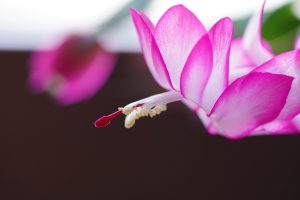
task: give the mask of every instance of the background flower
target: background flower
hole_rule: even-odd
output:
[[[51,50],[45,51],[38,51],[34,53],[31,59],[31,67],[29,81],[31,88],[36,92],[48,91],[60,104],[65,105],[76,103],[89,98],[95,94],[105,83],[112,72],[116,57],[114,54],[108,52],[102,48],[94,37],[76,34],[72,34],[65,37],[61,43]]]
[[[43,51],[39,49],[34,52],[31,59],[31,66],[29,78],[29,84],[33,91],[39,93],[46,90],[60,105],[70,105],[91,98],[107,81],[112,71],[116,61],[116,51],[108,51],[106,46],[119,37],[122,37],[122,32],[118,31],[118,35],[107,36],[110,30],[121,25],[129,16],[128,7],[134,6],[139,9],[145,9],[151,1],[147,1],[131,0],[124,5],[105,21],[103,22],[92,30],[84,31],[89,33],[84,34],[76,33],[71,33],[61,40],[63,41],[56,41],[58,44],[50,50]]]

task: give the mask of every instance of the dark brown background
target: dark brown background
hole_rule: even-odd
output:
[[[170,105],[167,112],[153,119],[141,119],[132,130],[126,130],[123,126],[123,118],[115,121],[110,127],[99,129],[93,128],[93,122],[96,118],[130,102],[161,91],[149,74],[141,56],[137,55],[121,55],[116,68],[110,80],[94,98],[84,103],[67,107],[59,107],[46,95],[35,96],[27,91],[26,84],[28,69],[27,60],[30,53],[22,52],[0,52],[1,75],[0,82],[1,99],[0,166],[0,200],[19,199],[53,199],[92,200],[96,199],[109,200],[113,199],[132,200],[186,199],[225,200],[282,199],[280,200],[300,199],[300,136],[253,137],[235,141],[230,141],[218,136],[211,136],[206,133],[196,115],[180,103]]]

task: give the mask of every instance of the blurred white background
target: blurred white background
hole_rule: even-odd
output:
[[[116,12],[123,6],[127,4],[129,0],[82,0],[64,0],[0,0],[0,49],[15,49],[26,50],[34,48],[50,38],[55,38],[73,31],[85,32],[93,29],[106,20]],[[171,6],[179,3],[183,4],[195,13],[207,28],[209,27],[220,18],[226,16],[236,19],[246,16],[251,15],[257,7],[261,6],[263,0],[195,0],[153,0],[145,12],[149,16],[152,21],[156,23],[161,15]],[[138,51],[139,47],[137,41],[136,34],[131,21],[127,20],[122,23],[118,28],[109,32],[101,37],[107,47],[112,50],[119,51]],[[266,4],[266,10],[274,9],[290,0],[268,0]]]

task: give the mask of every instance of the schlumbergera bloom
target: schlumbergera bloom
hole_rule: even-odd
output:
[[[229,57],[233,28],[230,18],[224,18],[220,20],[207,32],[201,22],[187,9],[180,4],[169,9],[161,18],[155,28],[146,16],[131,8],[132,17],[137,30],[143,53],[147,64],[154,78],[167,92],[159,94],[131,103],[112,114],[101,118],[95,122],[95,126],[100,127],[107,125],[111,120],[122,113],[126,115],[125,124],[126,129],[132,127],[137,119],[146,116],[152,117],[166,110],[166,105],[171,102],[182,101],[194,110],[205,114],[207,122],[222,135],[231,138],[239,138],[247,135],[253,130],[259,126],[275,119],[284,106],[294,78],[289,76],[264,72],[254,72],[238,78],[229,85]]]
[[[111,73],[116,59],[114,54],[108,52],[101,47],[94,37],[86,35],[70,34],[63,39],[61,43],[51,50],[39,51],[34,52],[31,58],[31,66],[29,78],[29,84],[33,91],[39,93],[47,90],[60,104],[65,105],[73,104],[91,97],[104,85]]]
[[[300,44],[299,35],[295,45],[295,50],[276,55],[272,52],[269,44],[262,38],[261,33],[264,9],[265,1],[259,10],[257,10],[248,24],[243,37],[233,40],[232,44],[230,61],[229,78],[230,82],[232,82],[245,74],[249,73],[266,72],[279,75],[286,75],[294,78],[291,88],[285,103],[280,112],[275,118],[267,123],[260,124],[248,135],[267,134],[297,133],[300,129],[300,116],[296,117],[300,112],[300,106],[299,102],[300,94],[300,83],[299,79],[300,71],[300,55],[299,48]],[[199,116],[205,123],[211,133],[217,133],[218,130],[210,119],[206,117],[203,111],[198,111]]]

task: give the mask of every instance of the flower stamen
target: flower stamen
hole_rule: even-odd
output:
[[[142,117],[146,117],[148,116],[152,118],[157,115],[158,115],[162,112],[167,110],[167,106],[165,105],[158,105],[151,109],[150,109],[146,107],[139,107],[135,109],[130,113],[126,116],[124,126],[125,124],[125,128],[130,128],[134,126],[136,120],[140,119]]]
[[[121,107],[118,108],[118,110],[109,115],[105,116],[103,116],[95,121],[94,126],[98,128],[104,127],[110,124],[111,121],[115,118],[121,115],[122,114],[128,115],[133,110],[136,108],[137,108],[143,105],[144,104],[139,104],[135,106],[129,109],[130,108],[125,109]],[[127,114],[124,113],[129,113]]]
[[[183,99],[183,98],[179,92],[173,91],[163,93],[154,95],[138,101],[129,104],[122,108],[122,107],[118,108],[118,110],[111,114],[100,118],[93,124],[98,128],[107,126],[113,119],[121,115],[122,114],[126,115],[125,121],[124,126],[125,124],[125,128],[130,128],[134,126],[136,120],[140,119],[142,117],[146,117],[148,116],[152,118],[157,115],[158,115],[162,112],[167,110],[167,104],[173,102],[179,101]]]
[[[100,118],[95,121],[94,126],[98,128],[107,126],[108,125],[109,125],[112,120],[123,113],[121,112],[123,111],[119,110],[107,116],[104,116]]]

